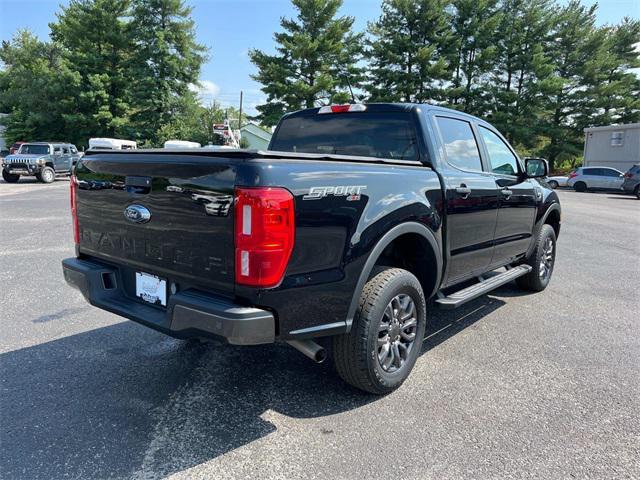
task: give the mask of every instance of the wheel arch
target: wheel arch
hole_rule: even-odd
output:
[[[423,283],[424,278],[419,278],[428,272],[433,281],[431,286],[427,281],[427,285],[431,287],[429,291],[424,292],[427,299],[434,295],[438,288],[442,276],[443,264],[441,249],[433,232],[424,225],[416,222],[405,222],[392,228],[381,237],[371,251],[359,276],[351,301],[347,317],[347,330],[349,332],[357,309],[360,296],[366,283],[370,277],[379,260],[386,259],[384,252],[388,252],[388,248],[402,245],[403,241],[414,241],[419,239],[422,248],[428,249],[424,251],[433,261],[433,265],[418,266],[420,271],[411,271]],[[393,266],[403,267],[399,265],[388,265]]]

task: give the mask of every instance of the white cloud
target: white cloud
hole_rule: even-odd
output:
[[[197,94],[201,104],[209,104],[219,95],[220,91],[220,87],[212,81],[206,80],[201,80],[196,84],[192,84],[189,86],[190,90]]]

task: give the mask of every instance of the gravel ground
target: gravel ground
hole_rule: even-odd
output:
[[[337,380],[331,365],[316,365],[286,345],[237,348],[220,343],[196,344],[180,342],[90,306],[62,280],[60,260],[73,255],[68,198],[68,181],[60,179],[51,185],[23,182],[13,185],[0,183],[0,279],[2,331],[0,338],[0,477],[4,479],[121,478],[133,479],[278,478],[332,479],[433,478],[640,478],[640,216],[640,201],[622,195],[561,192],[563,222],[554,277],[545,293],[525,295],[510,284],[453,312],[433,311],[422,354],[409,380],[396,392],[383,398],[364,395]]]

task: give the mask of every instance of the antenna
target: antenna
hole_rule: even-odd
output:
[[[346,80],[352,100],[352,104],[361,103],[359,99],[354,95],[351,84],[350,79],[350,75],[348,71],[344,70],[340,70],[339,72],[344,79]]]

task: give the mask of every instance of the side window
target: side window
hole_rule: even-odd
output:
[[[582,174],[585,175],[596,175],[595,169],[591,168],[585,168],[582,170]]]
[[[69,147],[67,146],[63,146],[62,149],[63,149],[63,153],[65,154],[69,154],[70,152]]]
[[[619,177],[620,175],[621,174],[617,171],[612,169],[605,169],[605,174],[610,177]]]
[[[77,154],[78,152],[77,148],[75,146],[71,145],[70,148],[71,153],[73,154]]]
[[[54,154],[61,154],[62,152],[61,147],[57,146],[56,148],[55,146],[53,150]]]
[[[479,130],[486,146],[488,152],[491,168],[494,173],[505,175],[517,175],[519,170],[517,157],[512,152],[502,139],[492,131],[480,125]]]
[[[466,121],[445,117],[435,117],[441,134],[448,163],[457,168],[470,171],[482,171],[482,166],[478,146],[470,124]]]

